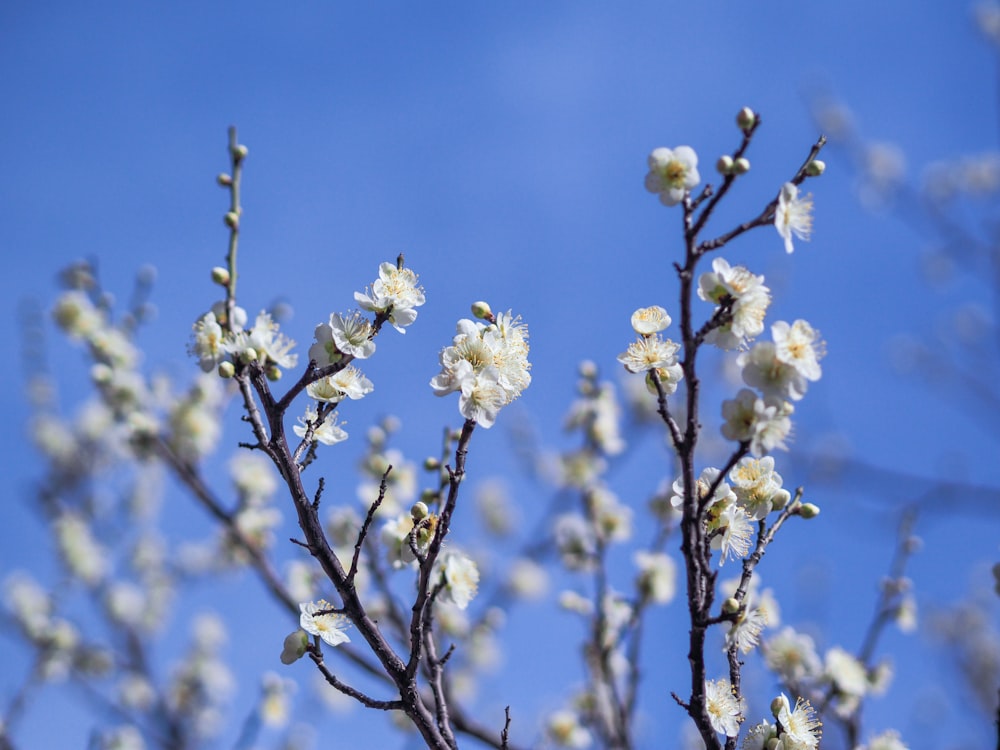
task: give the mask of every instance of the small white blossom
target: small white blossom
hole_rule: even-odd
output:
[[[626,370],[633,373],[644,373],[650,370],[671,369],[680,370],[677,355],[680,345],[669,339],[663,339],[655,335],[641,336],[628,346],[628,350],[617,357],[618,361],[623,364]],[[680,373],[670,379],[676,381],[680,379]]]
[[[790,627],[786,627],[776,635],[765,642],[763,649],[767,666],[781,677],[783,681],[790,683],[798,683],[818,677],[822,670],[822,664],[816,651],[813,639],[808,634],[800,634]]]
[[[439,576],[443,579],[444,585],[440,595],[441,601],[449,601],[455,604],[459,609],[464,610],[475,596],[477,592],[479,580],[479,571],[474,561],[465,554],[451,550],[444,550],[435,562],[434,580]]]
[[[653,150],[647,159],[649,170],[645,178],[645,187],[648,192],[658,194],[661,202],[667,206],[673,206],[680,202],[690,190],[700,182],[700,176],[697,168],[698,158],[696,152],[688,146],[680,146],[672,150],[661,147]]]
[[[308,395],[318,401],[330,403],[338,403],[346,397],[352,400],[359,400],[372,391],[374,387],[371,381],[357,368],[352,365],[349,365],[335,373],[309,384],[306,389]]]
[[[706,708],[711,725],[714,730],[729,737],[738,737],[740,724],[743,720],[743,707],[734,694],[730,681],[725,678],[717,680],[706,680],[705,685]]]
[[[346,440],[348,435],[337,422],[336,413],[328,414],[322,423],[317,426],[318,413],[310,408],[307,408],[304,416],[297,419],[301,424],[293,426],[294,433],[301,438],[305,438],[310,428],[312,429],[312,439],[326,445],[332,445]]]
[[[631,318],[631,324],[636,333],[640,335],[651,335],[659,332],[667,328],[671,323],[671,319],[664,308],[657,306],[652,306],[638,309],[633,314]]]
[[[674,598],[676,591],[676,565],[673,559],[664,553],[655,553],[639,550],[634,553],[633,560],[639,571],[637,585],[640,592],[652,602],[658,604],[667,604]]]
[[[859,698],[864,696],[868,691],[869,687],[867,672],[863,664],[842,648],[835,647],[828,650],[825,657],[824,677],[832,683],[838,692],[846,696]]]
[[[789,417],[793,410],[790,404],[770,397],[762,399],[748,389],[741,389],[736,398],[724,401],[722,407],[722,416],[726,420],[721,429],[723,436],[728,439],[743,442],[749,442],[750,451],[753,456],[761,456],[777,448],[786,449],[785,441],[791,430],[791,421]]]
[[[856,750],[908,750],[907,746],[903,741],[899,733],[894,730],[887,730],[871,738],[867,744],[859,746]]]
[[[319,637],[331,646],[336,646],[342,643],[351,642],[345,631],[351,624],[347,615],[331,612],[324,614],[316,614],[333,608],[330,603],[322,599],[316,602],[300,603],[300,627],[308,634]]]
[[[409,268],[399,268],[394,264],[384,261],[379,267],[379,278],[364,293],[356,292],[353,296],[363,310],[379,313],[388,313],[388,320],[398,332],[405,333],[404,327],[409,325],[418,317],[416,308],[424,304],[425,298],[423,290],[417,283],[419,277]]]
[[[787,697],[782,693],[777,702],[781,705],[774,716],[781,727],[780,733],[783,750],[816,750],[821,736],[821,727],[822,723],[816,714],[815,710],[808,701],[798,698],[793,710]]]
[[[726,323],[710,331],[705,340],[727,351],[744,346],[762,332],[765,313],[771,301],[770,290],[763,283],[765,277],[755,275],[743,266],[731,267],[724,258],[715,258],[712,265],[713,271],[702,274],[699,280],[698,294],[701,299],[719,304],[728,299],[731,305],[731,319]]]
[[[790,326],[787,322],[779,321],[772,325],[772,335],[775,345],[775,355],[778,360],[793,367],[801,376],[810,381],[818,381],[822,375],[819,360],[824,355],[824,345],[817,331],[810,326],[807,321],[799,319]]]
[[[727,475],[739,503],[756,520],[763,520],[776,504],[781,508],[790,498],[788,491],[782,489],[782,477],[774,469],[774,457],[767,456],[762,458],[744,457]]]
[[[589,747],[592,743],[592,738],[589,731],[581,724],[578,716],[575,712],[568,710],[560,710],[550,715],[546,725],[546,734],[555,744],[561,747],[580,749]]]
[[[775,226],[779,234],[784,240],[786,252],[790,254],[794,251],[793,236],[808,242],[812,229],[812,215],[813,203],[811,194],[800,198],[798,187],[792,183],[785,183],[780,192],[774,220]]]

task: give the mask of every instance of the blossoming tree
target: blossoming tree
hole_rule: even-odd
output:
[[[323,456],[349,437],[343,416],[375,387],[363,371],[364,362],[392,348],[385,335],[416,325],[426,291],[403,257],[379,265],[376,278],[354,296],[355,310],[338,309],[316,326],[306,356],[299,357],[275,310],[249,315],[237,290],[245,148],[230,131],[229,170],[217,179],[229,195],[226,262],[210,271],[220,294],[195,322],[188,350],[202,372],[183,394],[142,370],[134,334],[143,317],[142,299],[116,319],[88,263],[69,268],[53,317],[69,337],[85,345],[98,396],[73,424],[57,415],[40,387],[34,435],[49,465],[39,496],[70,580],[94,605],[86,615],[60,608],[60,598],[25,571],[9,574],[4,587],[8,617],[36,655],[35,667],[3,710],[0,738],[16,747],[17,726],[34,688],[69,677],[86,686],[116,718],[96,735],[101,748],[198,747],[211,742],[223,721],[223,698],[232,679],[219,654],[226,614],[197,621],[189,652],[167,679],[151,668],[151,636],[192,580],[233,566],[250,569],[296,627],[283,642],[270,644],[276,671],[263,677],[260,721],[281,716],[290,697],[289,675],[318,674],[328,693],[401,719],[429,747],[648,747],[639,729],[643,674],[654,669],[643,646],[658,636],[645,626],[651,609],[682,599],[688,633],[686,675],[677,675],[669,694],[645,696],[645,704],[687,715],[695,740],[710,748],[805,750],[818,747],[824,727],[852,748],[895,750],[906,747],[895,732],[863,733],[860,708],[889,678],[884,666],[873,662],[877,634],[888,622],[904,618],[905,586],[889,587],[861,652],[832,647],[821,657],[811,637],[781,624],[776,600],[758,579],[766,550],[794,526],[820,514],[803,489],[787,489],[774,452],[787,449],[795,408],[822,374],[823,340],[807,320],[767,321],[771,292],[764,279],[731,255],[744,235],[763,227],[788,254],[810,236],[813,202],[801,186],[824,172],[821,137],[756,214],[724,232],[710,232],[716,208],[751,165],[746,155],[762,120],[747,107],[738,114],[739,145],[717,160],[718,185],[703,184],[693,147],[657,148],[649,155],[645,187],[681,219],[676,300],[638,300],[630,322],[635,336],[617,359],[645,391],[635,396],[668,439],[672,477],[650,502],[646,542],[633,535],[634,508],[616,496],[608,475],[609,459],[624,450],[616,389],[586,362],[568,421],[582,445],[560,456],[559,485],[574,497],[574,508],[552,515],[543,544],[588,592],[562,591],[558,604],[587,624],[582,650],[588,683],[543,717],[513,694],[502,716],[486,714],[464,698],[462,684],[495,642],[506,598],[476,610],[481,588],[490,576],[453,522],[467,512],[467,462],[478,430],[491,428],[531,383],[527,324],[478,300],[437,355],[441,371],[428,384],[433,395],[457,400],[456,424],[447,428],[436,458],[424,460],[427,488],[413,500],[414,466],[387,446],[392,419],[370,430],[359,507],[329,497]],[[167,476],[208,513],[220,532],[211,544],[170,549],[142,500]],[[237,400],[243,423],[231,469],[235,499],[220,496],[204,456],[223,434],[223,406]],[[701,357],[708,348],[720,349],[739,369],[742,385],[718,406],[703,405]],[[511,597],[538,594],[544,566],[527,554],[513,564],[506,590]],[[280,507],[294,512],[296,558],[284,575],[275,564]],[[757,653],[778,686],[763,696],[746,694],[743,666]],[[710,464],[702,449],[704,414],[721,414],[726,451]],[[93,487],[122,481],[129,478],[120,503],[102,501]],[[892,580],[899,580],[913,541],[904,533]],[[629,550],[634,567],[626,576],[611,562],[615,550]]]

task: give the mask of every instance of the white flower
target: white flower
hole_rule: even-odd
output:
[[[768,625],[768,617],[766,609],[760,607],[752,609],[746,609],[738,620],[730,624],[730,628],[727,633],[725,641],[727,649],[734,645],[744,654],[748,653],[758,645],[761,631]]]
[[[636,333],[640,335],[649,335],[657,333],[667,328],[671,323],[671,319],[663,307],[657,306],[636,309],[631,318],[631,324]]]
[[[721,429],[723,436],[728,439],[743,442],[749,442],[750,453],[755,456],[761,456],[777,448],[788,449],[784,442],[791,430],[791,422],[789,417],[793,410],[790,404],[773,398],[762,399],[748,389],[741,389],[736,398],[724,401],[722,407],[722,416],[726,420]]]
[[[362,309],[378,313],[388,313],[388,321],[401,333],[405,333],[404,327],[412,323],[417,317],[416,307],[423,305],[425,301],[423,289],[417,285],[418,276],[409,268],[399,268],[394,264],[384,261],[379,267],[379,278],[364,293],[355,292],[354,297]]]
[[[335,373],[309,384],[306,389],[309,396],[318,401],[332,403],[338,403],[346,397],[352,400],[358,400],[373,391],[373,384],[360,370],[352,365],[349,365]]]
[[[688,146],[680,146],[672,150],[662,147],[653,150],[648,158],[649,171],[645,178],[645,188],[652,193],[658,193],[661,202],[667,206],[673,206],[680,202],[691,188],[699,184],[700,178],[697,167],[698,157],[694,150]]]
[[[453,602],[458,608],[464,610],[477,593],[479,578],[479,571],[474,561],[464,554],[453,550],[445,550],[435,562],[435,579],[440,575],[443,579],[444,587],[441,591],[440,600]]]
[[[793,710],[788,699],[783,693],[778,700],[780,707],[774,717],[781,726],[781,737],[783,750],[813,750],[817,748],[821,735],[821,722],[809,702],[799,697]]]
[[[531,382],[526,326],[508,312],[496,316],[493,323],[488,325],[467,319],[460,320],[451,346],[442,350],[439,356],[442,371],[429,382],[436,395],[443,396],[456,391],[461,392],[459,408],[462,415],[486,427],[491,427],[500,409],[515,400]]]
[[[908,750],[908,748],[901,738],[900,734],[894,730],[888,730],[872,737],[866,745],[859,746],[856,750]]]
[[[546,731],[549,738],[559,746],[577,749],[587,748],[591,745],[592,739],[589,731],[580,724],[578,715],[574,712],[569,710],[560,710],[550,715],[547,722]]]
[[[743,719],[743,707],[736,697],[728,679],[723,678],[718,680],[706,680],[705,687],[706,708],[712,728],[717,732],[730,737],[738,737],[740,724]]]
[[[794,249],[792,235],[808,242],[812,229],[812,216],[813,202],[810,194],[800,198],[798,187],[791,183],[785,183],[780,192],[774,220],[775,226],[780,236],[784,239],[786,252],[790,254]]]
[[[633,373],[641,373],[663,369],[680,371],[677,356],[680,345],[669,339],[663,339],[658,335],[639,336],[635,342],[631,343],[626,351],[617,357],[618,361],[623,364],[626,370]],[[670,380],[677,381],[682,377],[678,374]]]
[[[709,531],[720,532],[714,535],[711,542],[713,549],[721,550],[720,567],[729,557],[741,558],[748,553],[752,539],[753,529],[750,516],[738,505],[734,503],[726,505],[709,525]]]
[[[634,553],[633,560],[639,571],[637,586],[640,592],[651,601],[658,604],[667,604],[674,598],[676,591],[676,565],[672,558],[663,553],[655,553],[639,550]]]
[[[307,633],[314,636],[318,636],[331,646],[336,646],[342,643],[350,642],[348,635],[343,631],[350,626],[350,620],[346,615],[330,612],[323,614],[316,614],[333,608],[329,602],[322,599],[316,602],[300,603],[300,627]]]
[[[834,647],[827,651],[825,658],[825,678],[831,682],[839,693],[858,698],[863,697],[868,691],[869,686],[867,673],[864,665],[846,651],[838,647]]]
[[[461,395],[459,401],[459,411],[465,418],[476,422],[485,428],[491,427],[494,423],[500,409],[507,403],[506,394],[499,382],[499,374],[495,368],[491,367],[483,371],[461,380]]]
[[[268,312],[262,311],[256,318],[254,326],[248,331],[241,331],[230,337],[223,343],[223,348],[226,352],[239,356],[252,352],[256,354],[256,360],[264,366],[271,363],[283,368],[293,367],[297,362],[297,355],[289,352],[296,343],[278,331],[279,327]]]
[[[775,672],[786,682],[797,683],[814,678],[820,674],[822,666],[812,638],[806,634],[800,634],[790,627],[786,627],[775,636],[764,643],[763,651],[768,668]]]
[[[337,313],[331,314],[329,322],[319,324],[315,330],[315,343],[309,348],[309,357],[320,368],[338,362],[346,354],[358,359],[365,359],[375,352],[375,343],[370,339],[373,329],[371,323],[356,312],[348,316]]]
[[[739,355],[736,363],[741,369],[743,381],[748,385],[761,391],[764,396],[782,399],[801,400],[806,392],[808,385],[806,378],[792,365],[781,361],[777,355],[776,345],[772,342],[758,342],[750,350]]]
[[[319,414],[311,408],[307,408],[304,416],[297,419],[301,424],[293,426],[294,433],[303,440],[312,428],[312,439],[326,445],[331,445],[347,440],[348,434],[337,422],[336,413],[328,414],[321,424],[315,424]]]
[[[790,499],[789,493],[782,489],[782,478],[774,469],[774,457],[767,456],[762,458],[745,457],[730,471],[728,478],[737,497],[737,501],[756,520],[763,520],[775,504],[782,506]]]
[[[731,319],[723,325],[711,330],[705,340],[727,351],[744,345],[762,332],[765,314],[771,300],[769,288],[763,285],[764,277],[755,275],[743,266],[731,267],[724,258],[716,258],[712,263],[713,271],[702,274],[699,280],[698,294],[701,299],[719,304],[727,299],[731,299]]]
[[[104,313],[94,306],[87,294],[79,290],[71,290],[64,293],[57,302],[53,311],[53,316],[60,327],[71,337],[77,339],[88,338],[99,329],[104,326]]]
[[[204,372],[210,372],[228,356],[223,347],[224,333],[213,312],[208,312],[198,319],[193,326],[193,343],[188,346],[189,353],[199,359],[199,365]]]
[[[778,360],[792,366],[803,377],[810,381],[818,381],[822,375],[819,360],[824,355],[824,346],[818,332],[802,319],[795,321],[790,327],[787,322],[779,321],[772,325],[772,335],[775,345],[775,355]]]

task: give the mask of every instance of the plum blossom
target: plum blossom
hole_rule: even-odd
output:
[[[696,152],[688,146],[679,146],[672,150],[661,147],[653,150],[647,159],[649,170],[645,178],[645,187],[648,192],[658,194],[661,202],[667,206],[674,206],[684,198],[688,191],[699,183],[700,177],[697,167],[698,158]]]
[[[433,575],[436,581],[439,577],[444,584],[439,597],[442,601],[453,602],[459,609],[464,610],[475,596],[477,592],[479,580],[479,571],[474,561],[463,553],[452,550],[446,550],[436,559]]]
[[[722,406],[722,416],[726,420],[721,429],[723,436],[728,439],[743,442],[748,442],[751,455],[759,457],[777,448],[786,449],[785,441],[791,430],[790,416],[793,411],[791,404],[769,397],[762,399],[753,392],[745,388],[740,390],[735,399],[725,400]]]
[[[775,215],[774,223],[777,231],[784,241],[786,252],[790,254],[794,251],[793,236],[808,242],[812,229],[812,215],[813,203],[811,194],[799,198],[799,188],[791,182],[784,184],[779,194]]]
[[[345,355],[358,359],[369,358],[375,352],[375,342],[371,340],[373,329],[371,323],[357,312],[350,315],[332,313],[328,323],[321,323],[316,327],[314,335],[316,343],[309,348],[309,357],[319,368],[338,362]]]
[[[487,428],[492,426],[500,409],[515,400],[531,382],[527,326],[509,312],[495,316],[489,324],[467,319],[460,320],[451,345],[442,350],[439,356],[441,372],[429,382],[436,395],[443,396],[456,391],[460,393],[459,410],[463,416]]]
[[[705,696],[707,713],[712,727],[715,731],[730,737],[738,737],[740,724],[743,720],[743,706],[734,693],[730,681],[724,677],[718,680],[705,680]]]
[[[333,609],[332,604],[322,599],[316,602],[300,603],[300,627],[308,634],[319,637],[331,646],[335,646],[351,641],[345,631],[350,625],[350,620],[346,615],[327,611]]]
[[[417,317],[417,308],[425,303],[423,288],[417,285],[418,277],[412,270],[384,261],[379,267],[379,278],[364,292],[355,292],[354,297],[361,308],[368,311],[385,314],[395,329],[401,333],[405,333],[404,327],[410,325]]]
[[[731,317],[721,325],[709,331],[705,340],[725,350],[730,350],[744,346],[762,332],[764,318],[771,301],[770,290],[763,283],[765,277],[755,275],[743,266],[732,267],[724,258],[715,258],[712,265],[713,271],[702,274],[699,280],[698,294],[701,299],[719,304],[729,301]]]

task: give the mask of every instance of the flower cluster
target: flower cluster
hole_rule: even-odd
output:
[[[680,345],[669,339],[662,338],[659,333],[668,327],[672,321],[670,317],[662,307],[654,306],[638,309],[633,313],[631,321],[633,329],[639,337],[616,359],[631,373],[647,373],[647,382],[652,392],[657,393],[651,378],[655,375],[667,396],[674,393],[683,375],[678,356]]]
[[[824,355],[824,346],[817,332],[803,319],[790,324],[781,320],[771,326],[773,342],[758,342],[748,351],[741,354],[737,361],[746,384],[759,390],[761,395],[747,388],[742,389],[734,399],[724,401],[722,408],[723,423],[722,432],[727,439],[748,443],[750,452],[755,456],[761,456],[777,448],[786,449],[785,441],[791,430],[790,417],[794,410],[790,400],[800,400],[806,392],[808,382],[818,380],[821,375],[819,360]]]
[[[417,308],[425,303],[424,289],[418,285],[418,277],[412,270],[384,261],[379,268],[379,277],[363,292],[355,292],[354,297],[361,308],[384,316],[397,331],[405,333],[404,328],[412,323],[417,317]]]
[[[442,350],[439,357],[442,371],[429,382],[436,395],[443,396],[453,392],[460,392],[459,411],[466,419],[475,421],[486,429],[492,426],[500,409],[515,400],[531,382],[527,326],[509,312],[494,316],[483,303],[477,303],[473,310],[485,309],[487,323],[466,319],[459,320],[452,344]]]
[[[715,258],[712,264],[712,271],[702,274],[699,280],[698,294],[701,299],[728,307],[728,314],[706,334],[705,340],[726,351],[742,347],[762,333],[765,314],[771,301],[770,290],[764,284],[764,277],[755,275],[743,266],[732,267],[724,258]]]

